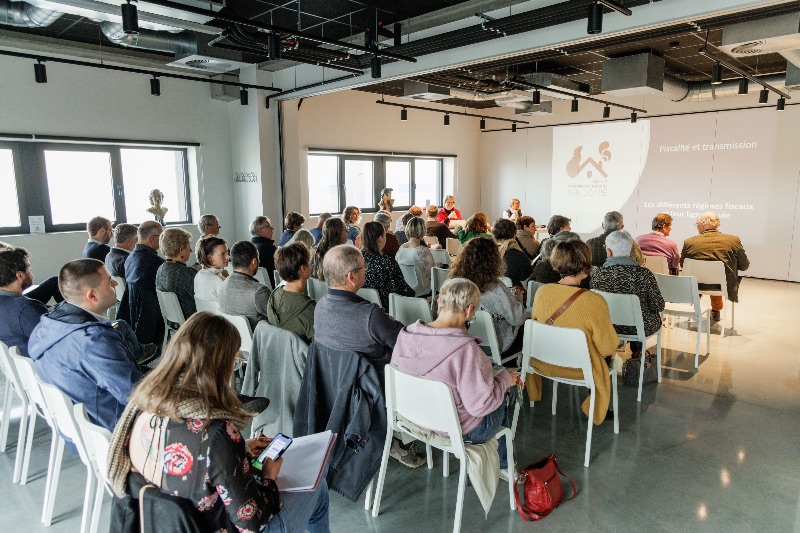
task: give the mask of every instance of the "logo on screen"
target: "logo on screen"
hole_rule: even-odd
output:
[[[596,171],[604,178],[608,178],[608,174],[603,167],[604,162],[610,161],[612,154],[610,150],[610,142],[604,141],[598,145],[599,161],[594,159],[591,155],[581,161],[583,146],[578,146],[574,148],[572,157],[567,163],[566,168],[566,172],[571,178],[575,178],[584,173],[584,178],[591,179],[594,177],[594,171]]]

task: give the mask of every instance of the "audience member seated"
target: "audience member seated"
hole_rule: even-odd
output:
[[[274,531],[328,533],[328,489],[324,478],[315,492],[279,493],[275,480],[281,469],[282,459],[265,461],[261,471],[253,468],[250,462],[270,443],[267,437],[245,440],[241,433],[255,415],[242,406],[231,384],[240,344],[238,330],[222,317],[202,312],[194,315],[182,326],[170,343],[162,360],[137,386],[112,436],[107,471],[115,497],[115,505],[125,504],[125,496],[139,497],[130,490],[146,481],[160,488],[163,493],[187,499],[204,527],[201,531]],[[113,521],[123,513],[112,512],[111,531],[122,531],[124,524]]]
[[[25,295],[29,298],[36,300],[45,305],[49,302],[51,298],[57,303],[63,302],[63,298],[58,288],[58,280],[57,276],[51,276],[43,281],[36,287],[30,287],[24,291]],[[10,244],[0,241],[0,251],[9,250],[16,248]]]
[[[347,206],[342,214],[342,218],[348,230],[347,239],[355,243],[356,238],[360,235],[361,231],[360,227],[361,219],[361,213],[359,208],[354,206]]]
[[[247,317],[252,331],[256,326],[258,322],[266,318],[270,291],[268,287],[260,283],[254,276],[258,270],[259,266],[257,249],[253,243],[246,241],[239,241],[234,244],[229,255],[232,259],[234,272],[226,279],[221,282],[218,292],[218,298],[221,312],[227,314]],[[219,276],[207,276],[215,283]]]
[[[520,206],[520,200],[516,198],[512,198],[509,208],[503,212],[503,218],[511,221],[515,223],[523,216],[523,211]]]
[[[738,291],[740,279],[737,272],[748,270],[750,263],[739,237],[732,235],[721,233],[718,229],[720,225],[720,219],[714,212],[708,211],[701,214],[696,221],[696,228],[699,234],[684,241],[683,249],[681,255],[681,266],[686,258],[699,260],[714,261],[721,261],[725,264],[726,281],[729,301],[738,302]],[[712,320],[720,321],[720,312],[723,308],[723,296],[711,296]],[[710,290],[714,288],[719,289],[719,286],[711,286],[702,283],[698,288]]]
[[[23,356],[28,356],[28,343],[31,333],[39,323],[41,316],[47,314],[48,310],[46,306],[39,301],[22,295],[23,291],[32,285],[33,277],[28,259],[29,255],[25,249],[13,247],[9,248],[4,247],[0,252],[0,340],[10,347],[17,346]]]
[[[426,229],[425,222],[420,218],[416,217],[412,217],[407,224],[405,232],[408,237],[408,242],[402,245],[398,251],[396,256],[396,260],[399,265],[406,265],[414,267],[416,276],[417,284],[412,287],[416,296],[424,296],[430,294],[431,290],[431,269],[436,265],[430,250],[422,240],[425,235]]]
[[[533,271],[530,261],[516,239],[516,226],[511,220],[505,219],[498,219],[495,224],[492,233],[499,247],[499,252],[505,263],[505,276],[512,280],[512,285],[523,291],[526,287],[528,278],[532,275]]]
[[[194,296],[194,279],[197,275],[197,271],[186,265],[192,251],[191,246],[191,233],[181,228],[172,227],[164,230],[161,237],[160,246],[161,252],[166,258],[166,262],[159,267],[156,276],[156,287],[158,291],[176,293],[184,318],[187,319],[197,311]]]
[[[575,240],[581,240],[580,235],[573,232],[564,230],[543,241],[541,247],[541,258],[536,263],[532,277],[533,280],[539,283],[558,283],[561,278],[559,274],[553,267],[550,260],[553,249],[557,243]],[[581,283],[582,288],[590,289],[590,283],[591,273]]]
[[[604,357],[614,355],[619,340],[610,319],[607,303],[601,295],[586,290],[578,296],[561,314],[553,319],[553,326],[581,329],[586,335],[596,393],[594,414],[589,413],[590,397],[586,398],[582,405],[583,412],[592,419],[595,424],[600,424],[604,421],[608,410],[611,392],[609,369]],[[581,282],[587,277],[591,267],[591,252],[585,243],[576,238],[556,243],[551,256],[552,265],[562,278],[557,284],[548,284],[537,291],[533,306],[532,319],[545,324],[571,297],[581,290]],[[532,358],[530,364],[536,371],[548,376],[583,379],[583,372],[579,369],[569,369],[544,363]],[[529,375],[526,383],[530,401],[541,401],[541,378],[537,375]]]
[[[256,247],[258,251],[260,266],[266,269],[271,286],[275,287],[274,273],[275,267],[274,260],[274,256],[276,249],[273,238],[274,230],[269,218],[262,216],[257,216],[251,223],[249,229],[252,236],[250,240]]]
[[[203,268],[198,273],[194,280],[194,288],[195,298],[210,301],[219,301],[219,291],[223,282],[228,276],[227,268],[230,258],[230,254],[225,240],[216,236],[208,236],[198,241],[197,256]]]
[[[129,322],[141,343],[159,343],[163,341],[164,329],[163,318],[161,314],[156,292],[156,277],[158,269],[165,261],[158,254],[160,237],[164,229],[157,221],[145,221],[138,227],[138,243],[125,262],[126,286],[126,291],[118,313],[118,317]]]
[[[207,236],[217,236],[221,229],[218,218],[214,215],[209,214],[205,214],[200,217],[198,224],[198,228],[200,232],[200,238],[197,245],[196,246],[196,255],[199,254],[199,241],[201,239]],[[196,263],[191,266],[199,272],[203,267],[198,255]]]
[[[295,212],[290,212],[285,216],[284,225],[284,231],[280,238],[278,246],[282,246],[288,243],[290,239],[294,236],[295,232],[302,228],[305,221],[305,217],[299,213]]]
[[[425,224],[426,228],[426,236],[431,236],[436,237],[441,248],[446,250],[446,242],[448,238],[457,238],[457,235],[453,234],[448,227],[448,226],[438,221],[438,207],[434,205],[430,205],[426,210],[426,220]]]
[[[104,261],[107,268],[112,276],[125,278],[124,264],[133,249],[137,243],[138,238],[137,231],[137,227],[131,224],[123,223],[119,223],[114,230],[115,246],[111,248]]]
[[[310,255],[308,248],[301,243],[293,243],[279,249],[276,254],[276,266],[281,277],[287,284],[275,289],[269,297],[266,313],[267,323],[296,333],[306,344],[310,344],[314,336],[314,311],[316,302],[305,294],[306,283],[311,276]]]
[[[312,256],[311,263],[312,277],[325,282],[324,267],[324,257],[331,248],[346,243],[348,230],[344,222],[338,218],[332,218],[325,222],[323,229],[323,236],[319,243],[315,248]]]
[[[395,258],[398,250],[401,245],[398,238],[391,230],[392,219],[390,214],[384,211],[380,211],[374,216],[374,221],[383,225],[386,238],[386,243],[383,250],[383,254],[390,257]]]
[[[384,228],[379,222],[369,222],[364,225],[362,235],[363,257],[366,264],[366,273],[364,287],[376,289],[380,297],[382,308],[388,309],[390,292],[405,296],[414,296],[415,292],[406,282],[396,260],[381,253],[386,241]]]
[[[603,266],[594,272],[591,281],[591,289],[610,293],[631,294],[638,296],[642,313],[645,335],[649,336],[657,332],[662,327],[661,313],[664,309],[665,303],[653,273],[640,265],[629,256],[633,241],[632,237],[625,230],[613,232],[606,237],[607,259]],[[614,326],[618,334],[629,335],[636,335],[636,328],[632,326]],[[631,350],[634,354],[643,349],[639,342],[631,342]]]
[[[408,221],[415,217],[410,211],[402,216],[398,222],[395,230],[395,234],[398,240],[398,244],[402,245],[409,241],[405,233],[405,228]],[[397,230],[397,226],[401,227]]]
[[[491,314],[497,336],[498,343],[502,353],[513,353],[520,350],[522,346],[523,329],[521,327],[526,319],[524,306],[504,283],[500,279],[505,273],[505,265],[498,248],[493,239],[476,238],[469,241],[462,249],[449,274],[449,278],[466,278],[476,284],[481,293],[481,308]]]
[[[68,262],[59,272],[59,288],[66,299],[48,315],[43,317],[30,336],[29,355],[35,362],[36,373],[45,382],[57,387],[75,403],[84,403],[91,421],[111,431],[122,413],[135,384],[141,379],[142,374],[135,361],[135,356],[125,335],[127,323],[112,324],[105,316],[106,311],[116,304],[115,284],[101,261],[94,259],[82,259]],[[156,226],[161,230],[161,225],[153,221]]]
[[[469,218],[465,223],[464,229],[458,231],[458,240],[463,244],[475,237],[487,238],[491,239],[492,237],[487,216],[483,213],[479,212]]]
[[[419,321],[404,328],[398,336],[391,364],[406,373],[447,384],[451,389],[465,443],[482,444],[493,438],[503,425],[508,426],[507,407],[505,397],[506,390],[513,386],[517,373],[503,369],[495,373],[491,362],[480,348],[476,337],[469,334],[467,326],[474,317],[481,304],[480,291],[474,283],[462,278],[448,279],[442,286],[438,296],[438,318],[429,324]],[[505,442],[502,438],[498,449],[501,468],[507,468]],[[391,452],[400,454],[399,442],[394,440]]]
[[[304,229],[297,230],[287,244],[292,244],[298,242],[306,245],[309,250],[313,247],[314,243],[314,237],[309,231]]]
[[[549,220],[547,226],[547,231],[550,237],[553,237],[557,234],[562,231],[571,231],[571,219],[561,215],[553,215]]]
[[[113,235],[111,220],[98,216],[91,219],[87,224],[87,232],[89,235],[89,239],[83,251],[82,258],[92,258],[104,261],[111,248],[108,245]]]
[[[318,221],[316,227],[309,230],[314,238],[314,243],[311,248],[319,243],[322,237],[323,226],[326,221],[332,217],[332,213],[327,212],[321,213],[318,217]]]
[[[592,253],[592,265],[598,267],[603,266],[607,257],[606,252],[605,239],[611,232],[624,229],[623,215],[616,211],[612,211],[605,214],[602,226],[604,233],[596,237],[587,240],[586,243],[589,247]],[[644,264],[644,259],[638,244],[634,241],[633,246],[630,253],[632,258],[640,265]]]
[[[520,216],[516,222],[516,239],[527,256],[531,260],[535,259],[540,250],[540,244],[536,237],[537,237],[535,220],[529,216]]]
[[[650,233],[641,235],[636,237],[636,241],[644,255],[655,256],[662,256],[666,258],[670,272],[670,274],[677,275],[680,264],[680,255],[675,241],[667,238],[671,232],[673,218],[669,214],[661,213],[654,218],[651,225],[652,229]]]
[[[443,199],[443,207],[439,209],[437,216],[437,220],[449,227],[451,220],[463,220],[460,211],[455,208],[455,199],[453,195],[446,195]]]

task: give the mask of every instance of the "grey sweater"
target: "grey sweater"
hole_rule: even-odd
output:
[[[508,350],[526,319],[524,306],[503,283],[498,281],[491,287],[481,294],[481,309],[489,312],[492,316],[501,352]]]
[[[223,313],[232,315],[243,316],[247,318],[253,331],[259,321],[266,318],[270,289],[254,278],[244,273],[234,271],[222,284],[219,293],[219,299],[220,309]]]

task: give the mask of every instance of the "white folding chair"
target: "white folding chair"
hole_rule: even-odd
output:
[[[434,236],[426,236],[424,237],[423,238],[424,242],[430,246],[437,245],[439,245],[439,242],[438,237]]]
[[[74,444],[78,451],[81,460],[87,469],[87,477],[80,533],[86,533],[93,511],[93,496],[96,490],[97,478],[94,467],[89,458],[74,416],[73,405],[70,399],[60,390],[55,386],[45,383],[37,376],[37,380],[52,421],[56,424],[60,435],[55,463],[54,475],[51,482],[52,486],[47,492],[48,498],[45,502],[45,525],[50,526],[52,519],[58,482],[66,436]]]
[[[643,383],[646,341],[654,336],[657,336],[656,362],[658,373],[658,382],[661,383],[661,327],[657,332],[649,336],[645,335],[643,320],[641,310],[640,301],[637,295],[612,293],[593,290],[607,301],[611,321],[614,325],[635,327],[637,333],[633,335],[617,334],[621,341],[628,342],[632,341],[641,343],[642,353],[637,401],[641,402]]]
[[[286,283],[284,281],[280,276],[280,275],[277,270],[274,270],[274,274],[273,272],[275,285],[274,289]]]
[[[734,329],[735,311],[735,303],[728,299],[727,281],[724,262],[718,261],[714,261],[696,260],[687,258],[683,260],[682,276],[692,276],[696,278],[698,284],[719,285],[721,289],[700,289],[698,293],[713,296],[720,296],[729,301],[731,309],[731,323],[729,330]],[[725,337],[725,305],[720,314],[721,338]]]
[[[643,266],[655,274],[669,275],[670,274],[668,265],[666,257],[658,255],[649,255],[643,254],[645,262]]]
[[[461,242],[455,238],[446,238],[446,249],[449,255],[452,257],[458,256],[461,250],[462,246]]]
[[[475,316],[472,321],[469,331],[470,335],[474,335],[484,339],[480,346],[485,346],[489,348],[491,354],[492,360],[495,365],[501,365],[508,361],[515,360],[520,356],[521,351],[501,358],[501,352],[492,317],[486,310],[477,310]]]
[[[436,314],[437,304],[437,297],[442,284],[448,279],[450,270],[437,267],[432,267],[431,272],[431,304],[430,304],[432,315]]]
[[[408,297],[402,296],[394,293],[390,293],[389,298],[389,315],[405,325],[409,325],[419,320],[428,323],[432,321],[431,313],[428,303],[424,298]]]
[[[416,273],[415,266],[411,265],[399,264],[400,269],[403,275],[405,282],[412,288],[416,288],[418,284],[418,281]]]
[[[12,483],[20,483],[23,467],[23,462],[26,455],[25,448],[25,442],[28,419],[29,405],[29,399],[19,378],[10,354],[10,348],[0,341],[0,368],[5,376],[6,386],[3,408],[2,428],[0,426],[0,451],[5,452],[10,423],[13,400],[15,394],[22,403],[22,414],[20,418],[15,464],[12,476]]]
[[[533,305],[535,294],[538,290],[540,288],[546,284],[538,282],[531,280],[529,280],[527,284],[526,309],[531,309]]]
[[[220,314],[220,305],[218,300],[208,300],[202,299],[195,297],[196,308],[198,312],[203,311],[209,312],[215,314]]]
[[[512,280],[508,277],[502,276],[504,277],[500,277],[500,280],[506,287],[511,288],[513,285]]]
[[[433,437],[426,445],[430,459],[432,446],[442,450],[445,454],[445,477],[449,472],[447,463],[448,453],[452,453],[460,462],[458,488],[453,533],[460,531],[467,471],[467,459],[460,425],[451,390],[445,383],[408,375],[387,364],[385,368],[387,417],[387,433],[381,465],[379,472],[372,512],[373,518],[378,516],[393,435],[395,431],[408,433],[398,422],[398,416],[419,426],[445,433],[450,437]],[[508,465],[507,477],[509,492],[509,505],[512,510],[516,509],[514,494],[515,475],[514,471],[512,434],[509,428],[502,428],[494,437],[499,438],[505,435]],[[432,463],[429,458],[428,468],[432,468]],[[418,439],[419,435],[411,435]]]
[[[178,330],[173,328],[176,323],[179,326],[185,322],[185,318],[176,294],[172,292],[160,291],[156,291],[160,310],[165,324],[165,331],[162,346],[165,347],[169,338],[173,332]]]
[[[87,455],[93,467],[97,482],[91,520],[90,533],[97,533],[104,491],[113,496],[106,470],[110,448],[111,432],[93,423],[89,420],[84,404],[78,404],[73,406],[73,414],[84,444]]]
[[[246,317],[242,316],[226,314],[220,312],[218,314],[226,319],[235,326],[240,335],[241,341],[239,351],[249,354],[252,348],[253,336],[249,321]]]
[[[695,361],[695,368],[699,367],[699,351],[703,320],[705,314],[706,325],[707,353],[710,352],[710,317],[711,311],[710,307],[703,310],[699,295],[697,279],[691,276],[675,276],[654,274],[657,284],[666,304],[663,315],[678,316],[694,318],[697,322],[697,331]]]
[[[327,294],[328,290],[328,286],[326,282],[320,280],[312,277],[308,279],[307,286],[309,294],[309,297],[317,301],[318,301]]]
[[[553,381],[552,402],[552,415],[556,415],[557,393],[558,383],[590,388],[590,403],[584,466],[589,467],[596,392],[586,335],[581,329],[558,327],[537,322],[529,319],[525,324],[523,347],[522,381],[527,375],[537,373],[543,377]],[[529,363],[531,357],[543,362],[562,367],[580,369],[583,373],[583,379],[579,380],[549,376],[536,372]],[[616,370],[610,369],[612,396],[612,404],[614,412],[614,433],[619,434],[619,414]]]
[[[363,287],[357,291],[357,295],[362,298],[366,300],[379,306],[381,306],[381,302],[379,294],[377,290],[373,288],[365,288]]]
[[[116,287],[115,287],[117,302],[121,302],[123,297],[126,290],[126,283],[124,278],[117,276],[111,276],[111,279],[117,283]]]
[[[434,262],[438,265],[450,265],[451,263],[450,256],[446,250],[442,249],[430,249]]]
[[[268,287],[272,290],[271,282],[265,267],[259,267],[254,277],[262,284]]]

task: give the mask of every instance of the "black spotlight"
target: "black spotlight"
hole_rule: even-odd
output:
[[[36,83],[47,83],[46,67],[40,60],[34,65],[35,79]]]
[[[603,112],[603,118],[610,118],[610,106],[605,105]]]
[[[515,121],[513,124],[512,122],[512,127],[511,131],[514,132],[518,131],[517,130],[517,125]]]
[[[718,85],[722,83],[722,65],[717,61],[712,68],[711,81],[711,85]]]
[[[374,79],[381,77],[381,61],[380,57],[373,57],[371,60],[371,77]]]
[[[738,92],[739,95],[744,95],[748,94],[749,86],[749,80],[745,78],[741,78],[739,81],[739,85]]]
[[[539,105],[541,102],[541,94],[539,90],[535,90],[532,94],[532,104],[535,105]]]
[[[486,120],[485,118],[481,118],[480,123],[480,129],[483,130],[486,128]]]
[[[587,32],[589,34],[598,34],[602,32],[603,6],[597,3],[593,2],[589,4]]]
[[[154,77],[150,80],[150,85],[151,95],[160,96],[160,81],[158,78]]]
[[[121,11],[123,30],[125,34],[134,35],[139,34],[138,19],[137,9],[135,5],[131,4],[129,0],[126,4],[122,4]]]
[[[278,35],[274,33],[267,33],[268,48],[269,58],[273,60],[280,59],[281,55],[281,44],[280,39]]]
[[[242,87],[240,90],[240,101],[241,105],[245,106],[248,105],[248,92],[246,88]]]
[[[786,102],[784,97],[778,98],[776,110],[779,111],[783,111],[785,108],[785,102]]]
[[[404,107],[401,111],[401,121],[407,121],[408,117],[407,109],[405,108]]]
[[[759,103],[762,104],[766,104],[768,101],[769,94],[769,90],[765,88],[760,91],[759,99]]]
[[[449,126],[450,124],[450,117],[449,113],[446,113],[444,116],[444,124],[445,126]]]
[[[579,107],[579,103],[577,98],[574,98],[572,102],[571,103],[571,112],[578,112]]]
[[[636,112],[632,112],[631,115],[631,123],[636,123],[637,121],[637,114]]]

